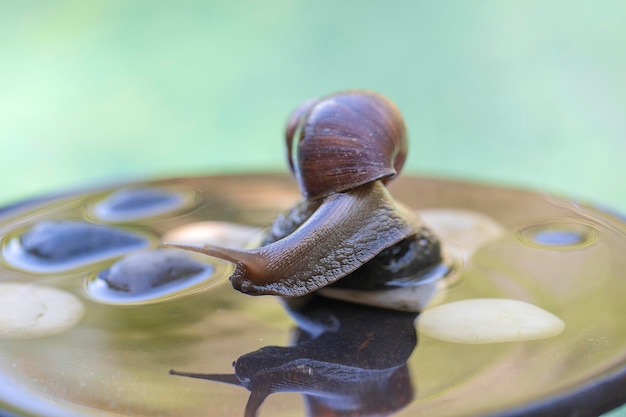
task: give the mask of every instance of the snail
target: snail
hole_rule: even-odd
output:
[[[436,237],[425,228],[414,213],[393,199],[386,187],[399,173],[406,158],[408,143],[405,126],[400,112],[392,102],[378,94],[365,91],[349,91],[307,101],[295,109],[289,117],[285,134],[290,169],[300,187],[303,199],[290,210],[277,217],[260,247],[252,249],[235,249],[209,245],[198,246],[170,243],[164,245],[202,253],[229,261],[236,265],[229,280],[235,289],[251,295],[269,294],[291,297],[302,296],[342,280],[372,260],[376,266],[370,269],[372,273],[358,275],[358,279],[346,280],[350,287],[379,288],[388,280],[434,266],[441,261],[439,243]]]

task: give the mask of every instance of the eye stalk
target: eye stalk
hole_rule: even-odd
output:
[[[290,297],[306,295],[348,276],[376,257],[382,256],[380,264],[388,264],[389,248],[412,240],[422,243],[412,246],[425,249],[411,252],[408,267],[399,269],[400,274],[432,267],[441,261],[439,242],[420,222],[414,213],[395,202],[385,187],[400,171],[406,158],[407,146],[406,130],[401,115],[393,103],[378,94],[364,91],[349,91],[305,102],[293,111],[287,124],[286,139],[289,166],[301,188],[303,200],[286,213],[276,219],[261,247],[247,250],[226,248],[213,245],[193,246],[170,243],[164,245],[202,253],[232,262],[236,268],[229,279],[236,290],[253,295],[277,295]],[[380,278],[375,283],[364,283],[364,287],[380,286]],[[399,277],[389,274],[389,280]]]

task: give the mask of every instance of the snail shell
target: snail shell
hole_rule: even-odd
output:
[[[387,183],[399,173],[404,163],[408,148],[408,144],[405,125],[399,110],[391,101],[376,93],[364,91],[348,91],[317,99],[308,100],[292,112],[287,124],[286,137],[289,165],[299,184],[304,197],[311,200],[322,198],[334,193],[348,191],[360,186],[380,179]]]

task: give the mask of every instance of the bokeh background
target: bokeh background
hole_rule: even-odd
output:
[[[375,90],[394,100],[405,116],[412,141],[407,170],[416,174],[449,177],[545,190],[576,197],[626,212],[626,2],[618,0],[481,1],[355,1],[318,0],[214,1],[201,0],[153,1],[149,0],[31,1],[1,1],[0,7],[0,206],[28,197],[114,181],[223,172],[286,171],[282,139],[284,121],[293,107],[305,99],[353,87]],[[612,414],[626,417],[626,408]]]
[[[282,136],[284,122],[291,109],[304,99],[350,88],[372,89],[390,97],[403,110],[412,140],[407,170],[420,174],[452,177],[543,189],[586,199],[626,211],[626,24],[626,1],[333,1],[231,1],[179,0],[175,2],[94,0],[86,1],[0,2],[0,204],[47,192],[116,180],[221,172],[285,170]]]

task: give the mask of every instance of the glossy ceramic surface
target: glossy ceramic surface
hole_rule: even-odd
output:
[[[438,288],[428,305],[472,298],[509,298],[525,301],[549,310],[565,322],[565,330],[557,336],[543,340],[475,345],[439,341],[417,333],[418,314],[366,307],[316,296],[285,303],[274,297],[251,297],[233,291],[227,279],[231,265],[194,255],[192,263],[204,265],[202,274],[183,274],[163,284],[154,280],[157,290],[139,298],[108,297],[92,290],[95,281],[107,279],[119,259],[147,249],[158,250],[164,237],[188,237],[180,228],[198,224],[199,236],[251,246],[276,214],[298,201],[299,193],[292,180],[283,176],[259,175],[185,178],[115,186],[12,206],[0,212],[1,249],[0,284],[27,284],[54,288],[74,296],[85,308],[77,325],[60,333],[33,338],[0,337],[0,414],[23,416],[255,416],[343,416],[366,415],[491,416],[596,415],[626,403],[626,302],[626,224],[619,217],[580,203],[540,193],[434,179],[400,178],[390,187],[395,198],[428,217],[445,214],[449,223],[469,212],[486,216],[501,231],[479,244],[451,238],[443,242],[457,249],[461,261],[454,280]],[[109,252],[95,249],[86,256],[70,253],[71,263],[50,265],[29,259],[33,252],[16,256],[26,246],[24,236],[37,225],[58,221],[101,225],[143,238],[144,246]],[[208,381],[169,374],[171,370],[203,374]],[[140,197],[119,203],[120,192]]]

